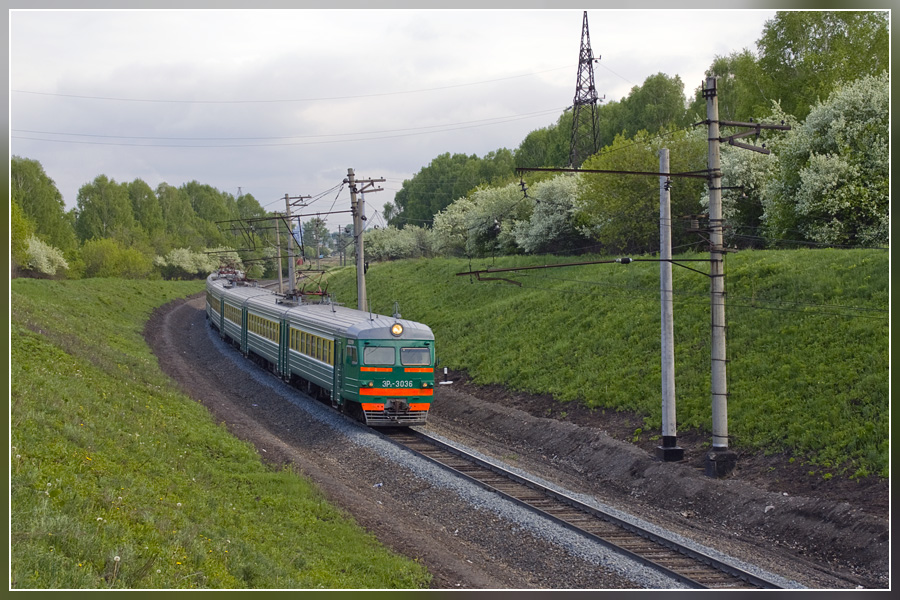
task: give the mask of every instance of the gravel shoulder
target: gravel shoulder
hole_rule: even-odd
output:
[[[808,587],[830,589],[889,588],[888,485],[884,481],[854,482],[818,489],[788,472],[789,462],[774,463],[777,457],[739,457],[739,468],[728,479],[714,480],[703,475],[700,440],[678,437],[687,459],[677,464],[655,460],[653,443],[634,444],[626,441],[635,428],[627,415],[601,415],[558,405],[550,398],[513,394],[501,388],[474,386],[462,374],[450,373],[453,385],[436,386],[434,406],[427,429],[575,492],[591,495],[597,500]],[[324,495],[388,547],[425,564],[433,575],[432,587],[446,589],[630,589],[641,587],[619,570],[579,556],[535,533],[396,463],[390,456],[356,445],[294,403],[298,394],[283,394],[276,379],[266,375],[209,334],[201,297],[169,303],[156,311],[144,330],[164,372],[238,437],[254,445],[266,462],[289,466],[318,485]],[[331,410],[319,404],[312,411]]]

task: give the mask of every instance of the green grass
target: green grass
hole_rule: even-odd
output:
[[[328,504],[320,492],[297,473],[265,466],[251,446],[234,438],[201,406],[175,390],[142,338],[142,329],[153,309],[169,300],[201,291],[203,282],[155,282],[92,279],[66,282],[15,280],[11,283],[11,558],[10,587],[19,589],[168,588],[419,588],[428,586],[429,574],[417,562],[391,553],[340,511]]]
[[[783,452],[845,476],[888,475],[889,442],[888,347],[888,252],[863,250],[802,250],[798,251],[745,251],[729,255],[726,262],[729,436],[732,448],[768,453]],[[512,257],[489,260],[436,259],[372,264],[366,277],[371,310],[391,315],[396,300],[404,317],[428,323],[435,331],[437,352],[443,366],[466,370],[477,383],[501,383],[513,389],[552,394],[562,402],[580,402],[590,407],[634,411],[644,416],[644,432],[659,432],[661,425],[659,263],[607,264],[496,274],[523,283],[521,287],[504,282],[484,282],[456,274],[472,270],[591,260],[589,256],[568,261],[552,257]],[[675,350],[677,419],[679,431],[695,429],[707,434],[711,429],[709,277],[673,266],[675,297]],[[355,305],[355,269],[334,270],[328,286],[344,304]],[[688,266],[708,271],[708,264],[690,262]],[[701,253],[680,258],[709,258]]]

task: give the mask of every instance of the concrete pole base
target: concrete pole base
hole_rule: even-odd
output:
[[[658,446],[656,449],[656,454],[657,458],[663,461],[668,462],[681,461],[684,457],[684,449],[678,446],[670,447]]]
[[[737,454],[727,448],[718,448],[714,447],[711,451],[707,453],[705,465],[705,472],[706,476],[717,478],[724,477],[730,474],[733,470],[736,464]]]
[[[678,446],[677,445],[675,436],[663,436],[662,441],[663,441],[662,445],[656,448],[656,455],[658,459],[666,462],[681,461],[684,457],[684,449]]]

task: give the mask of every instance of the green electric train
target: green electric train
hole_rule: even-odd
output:
[[[374,314],[329,303],[298,303],[244,280],[232,272],[216,272],[206,279],[206,314],[209,324],[246,356],[302,390],[370,426],[407,426],[424,424],[431,406],[435,382],[435,357],[434,336],[429,326],[400,318]]]

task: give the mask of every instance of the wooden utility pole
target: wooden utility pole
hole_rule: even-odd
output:
[[[384,182],[385,178],[374,179],[356,180],[353,168],[348,168],[348,177],[344,182],[348,184],[351,192],[351,209],[354,226],[354,235],[356,246],[357,285],[358,299],[358,310],[366,311],[368,306],[365,279],[365,264],[363,244],[363,222],[366,221],[364,198],[363,193],[367,191],[382,191],[383,188],[370,189],[375,182]],[[362,183],[362,187],[356,187]]]

